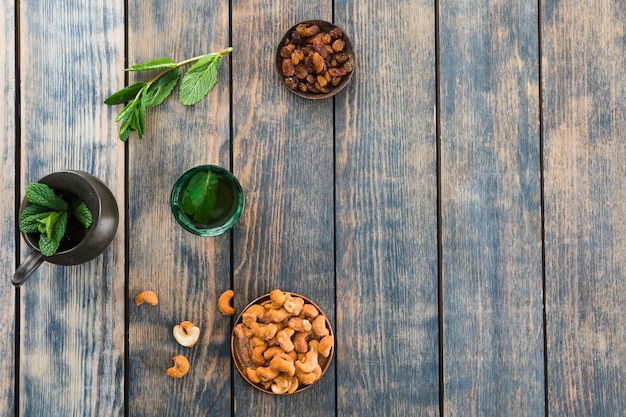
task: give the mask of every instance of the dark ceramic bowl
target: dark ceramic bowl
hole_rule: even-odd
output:
[[[301,97],[309,99],[322,99],[334,96],[339,92],[348,84],[352,77],[355,70],[354,65],[354,53],[352,43],[344,31],[333,24],[322,20],[309,20],[300,22],[289,29],[281,39],[278,45],[275,56],[275,65],[282,84],[295,94]],[[284,58],[280,55],[281,48],[291,41],[293,33],[300,24],[311,25],[315,25],[319,26],[322,32],[328,33],[333,29],[340,29],[342,33],[342,38],[345,43],[343,51],[348,56],[348,60],[352,66],[352,70],[347,75],[343,76],[340,82],[335,86],[328,84],[329,91],[316,93],[309,91],[304,92],[296,88],[291,88],[286,85],[285,80],[286,77],[283,75],[282,66]]]
[[[268,389],[259,384],[252,382],[247,375],[246,368],[251,367],[255,368],[259,366],[254,363],[251,359],[252,344],[249,337],[238,337],[233,329],[231,337],[231,351],[234,364],[241,375],[249,384],[263,392],[276,395],[271,389]],[[314,385],[322,379],[330,364],[334,353],[334,346],[326,359],[321,355],[317,356],[322,371],[319,379],[310,385],[304,385],[300,384],[293,394],[300,392]],[[242,323],[242,317],[244,312],[251,306],[255,304],[265,305],[271,302],[270,295],[266,294],[250,302],[242,311],[234,325]],[[293,293],[288,293],[295,297],[300,297],[304,299],[305,303],[313,305],[326,319],[326,327],[329,329],[330,335],[335,337],[327,315],[312,301],[304,296]],[[282,396],[287,394],[278,394]]]

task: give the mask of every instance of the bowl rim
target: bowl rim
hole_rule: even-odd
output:
[[[344,30],[344,29],[328,21],[317,19],[300,21],[287,30],[279,41],[275,54],[275,68],[281,82],[285,88],[298,96],[308,99],[317,100],[331,97],[343,90],[350,81],[355,71],[355,67],[354,50],[353,45],[349,37]],[[352,63],[353,70],[344,77],[339,84],[327,93],[304,93],[297,89],[292,89],[286,86],[284,81],[284,77],[282,73],[282,63],[283,59],[280,55],[280,50],[284,44],[285,40],[291,36],[291,34],[299,24],[317,24],[322,30],[326,29],[339,28],[342,32],[342,38],[346,45],[345,50],[348,55],[348,58]]]
[[[251,306],[255,304],[261,304],[270,302],[270,292],[260,296],[248,303],[244,309],[242,309],[237,318],[233,323],[233,328],[231,331],[231,356],[236,369],[246,382],[262,392],[274,395],[293,395],[303,391],[318,383],[323,377],[330,366],[335,350],[335,346],[333,346],[328,357],[320,360],[320,365],[322,369],[321,375],[313,384],[307,385],[301,385],[291,394],[277,394],[270,390],[265,389],[249,379],[242,364],[237,355],[238,350],[236,342],[239,338],[235,334],[234,328],[237,324],[242,322],[242,317],[244,313]],[[334,333],[327,314],[312,300],[300,294],[289,291],[283,291],[283,293],[296,297],[301,297],[306,303],[311,304],[316,307],[319,312],[325,317],[327,327],[330,335],[334,337]]]

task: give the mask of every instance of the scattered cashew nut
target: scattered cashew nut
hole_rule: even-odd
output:
[[[191,347],[195,345],[199,338],[200,333],[200,329],[188,321],[184,321],[179,324],[174,326],[173,331],[173,335],[177,342],[183,346],[187,347]]]
[[[235,310],[230,304],[231,299],[234,297],[234,291],[230,289],[222,293],[218,299],[218,307],[222,314],[227,316],[231,316],[235,314]]]
[[[136,296],[135,301],[136,305],[138,306],[144,303],[147,303],[155,307],[158,303],[158,297],[156,293],[152,291],[146,290],[141,292]]]
[[[186,357],[182,355],[177,355],[172,358],[174,362],[174,367],[168,368],[166,372],[168,376],[175,379],[180,378],[186,374],[189,370],[189,363]]]

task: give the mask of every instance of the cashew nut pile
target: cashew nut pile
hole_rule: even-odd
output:
[[[242,322],[233,327],[235,335],[238,339],[247,378],[253,383],[276,394],[293,394],[300,386],[312,384],[322,376],[321,360],[329,358],[335,342],[326,324],[326,318],[314,305],[306,303],[303,298],[275,289],[270,294],[270,300],[262,304],[252,304],[242,315]]]

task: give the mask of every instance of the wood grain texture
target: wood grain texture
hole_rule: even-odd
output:
[[[21,87],[21,155],[22,185],[35,181],[47,174],[60,169],[80,169],[94,174],[110,187],[119,202],[123,204],[124,167],[123,150],[114,140],[114,114],[102,104],[105,97],[121,81],[109,67],[121,63],[123,43],[123,2],[68,1],[20,1]],[[124,268],[123,231],[121,227],[111,246],[96,259],[80,266],[62,267],[44,263],[22,288],[20,379],[20,414],[26,416],[66,416],[123,415],[124,331]],[[120,206],[120,224],[124,224],[124,207]]]
[[[355,49],[355,74],[346,91],[336,97],[336,169],[337,341],[338,415],[439,416],[437,272],[437,204],[435,105],[435,3],[428,1],[397,1],[391,14],[385,2],[372,0],[363,2],[335,2],[335,22],[349,34]]]
[[[539,416],[544,414],[544,363],[543,350],[540,149],[539,124],[537,6],[531,2],[495,1],[477,1],[465,2],[441,1],[439,10],[441,134],[441,212],[443,315],[444,410],[447,416]]]
[[[15,63],[16,51],[15,44],[16,40],[14,6],[12,2],[3,1],[3,6],[0,10],[0,54],[2,58],[0,66],[0,90],[4,99],[0,101],[0,162],[3,168],[0,172],[0,192],[1,198],[0,209],[3,214],[0,220],[0,271],[3,281],[0,287],[0,331],[0,355],[5,365],[0,368],[0,409],[8,415],[14,415],[14,391],[16,376],[15,360],[16,324],[16,291],[9,282],[15,268],[17,245],[15,232],[16,228],[15,176],[16,152],[16,84]]]
[[[624,283],[626,259],[626,143],[623,138],[626,127],[626,55],[625,28],[626,4],[622,1],[601,1],[592,3],[543,1],[542,5],[544,142],[545,192],[546,295],[549,407],[549,416],[623,416],[626,409],[626,325],[626,287]]]
[[[315,301],[326,313],[334,326],[334,307],[333,166],[333,99],[313,101],[300,98],[286,89],[274,66],[274,58],[278,43],[285,32],[298,22],[314,18],[332,20],[332,1],[264,2],[243,0],[232,2],[233,64],[233,131],[234,171],[240,178],[246,194],[246,208],[239,225],[234,231],[234,287],[237,307],[241,309],[251,300],[275,288],[299,293]],[[335,388],[334,367],[332,363],[331,368],[315,386],[294,396],[279,398],[265,394],[248,385],[238,373],[234,376],[235,416],[269,415],[274,416],[330,416],[335,414]]]
[[[160,106],[147,110],[145,138],[140,142],[135,134],[129,140],[129,306],[129,413],[134,416],[195,416],[200,415],[231,416],[229,334],[231,321],[217,311],[217,296],[230,287],[230,234],[209,238],[194,236],[175,222],[169,206],[170,193],[176,179],[187,170],[197,165],[210,163],[230,169],[229,96],[230,56],[226,56],[220,70],[218,83],[206,98],[194,106],[186,107],[178,100],[178,89]],[[139,1],[129,3],[128,20],[129,66],[160,57],[170,57],[177,61],[228,48],[229,3],[198,1],[181,2]],[[172,337],[172,327],[184,320],[189,320],[201,328],[201,339],[193,349],[181,347]],[[184,354],[190,362],[190,372],[183,379],[175,380],[166,376],[166,369],[173,365],[171,359],[175,354]],[[136,294],[146,288],[154,291],[161,297],[158,307],[135,306],[133,301]],[[132,74],[130,82],[145,78],[154,74]]]

